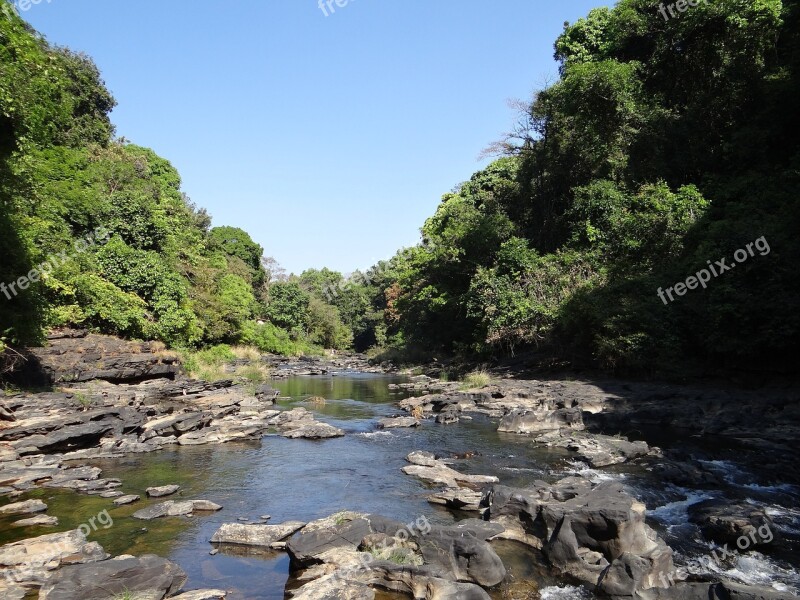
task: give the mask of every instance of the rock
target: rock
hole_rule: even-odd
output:
[[[257,388],[255,396],[259,401],[264,402],[270,404],[275,404],[277,399],[280,394],[279,390],[273,389],[270,385],[266,384],[262,384]]]
[[[300,438],[309,439],[323,439],[341,437],[345,435],[344,431],[331,425],[324,423],[317,423],[313,423],[294,428],[281,434],[284,437],[294,439]]]
[[[378,429],[404,428],[417,427],[421,424],[415,417],[396,417],[394,418],[387,418],[381,419],[378,423]]]
[[[497,485],[485,495],[482,504],[486,509],[485,517],[504,526],[505,530],[500,537],[516,540],[542,550],[545,556],[553,566],[565,573],[596,586],[608,594],[632,596],[640,591],[661,586],[658,575],[672,572],[672,551],[645,523],[645,506],[629,496],[618,482],[604,482],[595,487],[584,479],[571,477],[552,485],[542,482],[530,489],[516,489]]]
[[[27,587],[40,585],[47,577],[49,572],[66,565],[81,564],[105,560],[108,556],[100,545],[95,542],[87,542],[84,534],[79,530],[49,534],[0,546],[0,580]]]
[[[138,495],[125,495],[115,499],[113,502],[115,506],[121,506],[131,504],[140,500],[142,498]]]
[[[170,600],[223,600],[227,597],[227,592],[222,590],[215,590],[212,589],[208,590],[201,590],[185,592],[171,598]]]
[[[179,566],[168,560],[152,555],[146,555],[141,557],[122,558],[95,563],[64,567],[53,575],[40,591],[39,600],[104,600],[127,593],[137,597],[150,597],[159,599],[172,596],[178,592],[187,581],[187,575]]]
[[[36,499],[32,499],[26,501],[13,503],[0,507],[0,516],[13,515],[33,514],[39,512],[47,511],[47,506],[43,501]]]
[[[689,521],[698,525],[707,539],[722,544],[731,544],[740,551],[753,549],[757,546],[771,543],[774,539],[775,526],[771,518],[760,508],[745,502],[733,503],[723,500],[711,499],[690,506],[688,510]],[[744,537],[747,543],[743,542],[737,546],[739,539]]]
[[[438,492],[427,497],[428,501],[433,504],[437,504],[445,506],[450,509],[466,511],[481,511],[480,503],[483,495],[481,491],[476,491],[466,488],[448,488],[448,489]]]
[[[224,507],[215,503],[205,500],[194,500],[190,502],[192,502],[194,511],[209,512],[215,512],[220,510]]]
[[[155,487],[150,487],[146,489],[146,494],[148,497],[155,498],[167,496],[171,495],[175,493],[180,489],[180,485],[167,485],[163,486]]]
[[[307,525],[303,522],[291,521],[285,523],[274,525],[228,523],[222,525],[213,535],[210,541],[212,543],[234,544],[239,545],[268,547],[272,544],[285,539]]]
[[[522,409],[515,410],[503,417],[497,431],[521,434],[529,434],[561,429],[580,430],[584,429],[581,410],[577,408],[557,408],[544,406],[537,410]]]
[[[476,485],[499,482],[498,478],[494,476],[463,474],[449,467],[442,461],[431,457],[429,453],[414,452],[408,455],[407,460],[413,464],[402,468],[404,473],[418,477],[426,481],[443,484],[450,488],[458,488],[460,483],[471,485]],[[424,461],[425,465],[417,464]]]
[[[46,526],[54,526],[58,525],[58,518],[53,516],[39,515],[34,517],[16,521],[12,523],[12,527]]]
[[[338,599],[355,600],[375,600],[375,591],[365,584],[353,581],[348,581],[343,577],[338,577],[334,574],[322,577],[304,585],[298,589],[287,591],[291,600],[334,600]]]
[[[769,588],[757,586],[747,586],[731,582],[713,583],[679,583],[668,588],[652,589],[634,597],[634,600],[755,600],[788,600],[792,598],[799,598],[796,595],[778,591],[773,588]],[[613,600],[630,600],[630,597],[612,596]]]
[[[415,538],[418,544],[426,566],[435,567],[437,576],[450,580],[475,583],[484,587],[491,587],[499,584],[505,579],[506,570],[502,562],[490,545],[485,541],[486,529],[480,525],[476,528],[468,523],[462,523],[452,527],[433,527],[426,535]],[[490,531],[499,533],[503,531],[502,527]]]
[[[168,501],[156,504],[135,512],[132,516],[137,519],[144,520],[150,520],[170,516],[184,516],[192,513],[194,507],[191,501],[176,502],[174,501]]]
[[[460,412],[457,406],[448,406],[436,415],[435,422],[439,424],[450,424],[457,423],[460,418]]]
[[[308,569],[301,579],[314,579],[291,593],[293,598],[307,599],[341,598],[342,589],[356,598],[371,597],[367,584],[431,600],[441,599],[488,600],[489,596],[482,588],[468,581],[480,580],[492,585],[505,577],[505,568],[486,540],[487,536],[502,531],[502,527],[477,521],[470,521],[451,528],[430,527],[421,532],[412,524],[406,525],[377,516],[354,513],[341,513],[309,524],[292,538],[286,546],[294,569]],[[456,577],[467,580],[457,582]]]
[[[155,377],[174,377],[179,369],[177,355],[163,352],[157,345],[149,342],[129,342],[109,336],[90,334],[83,337],[63,337],[51,339],[46,347],[29,349],[35,360],[27,361],[28,370],[22,374],[28,381],[46,386],[62,382],[84,382],[98,379],[121,382],[125,381],[132,382]]]

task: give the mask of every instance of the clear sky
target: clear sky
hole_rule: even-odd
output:
[[[314,0],[43,0],[20,13],[52,43],[87,52],[96,62],[119,105],[112,114],[119,135],[154,150],[179,168],[185,192],[214,217],[214,224],[242,227],[289,271],[326,266],[345,272],[368,267],[419,241],[419,227],[435,210],[441,196],[484,165],[479,153],[511,126],[514,116],[506,100],[529,97],[557,74],[552,45],[566,21],[573,22],[594,7],[610,3],[597,0],[351,0],[326,16]]]

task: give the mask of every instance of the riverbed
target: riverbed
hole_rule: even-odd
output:
[[[768,508],[784,541],[778,554],[750,553],[720,570],[734,580],[788,590],[800,588],[798,541],[800,537],[800,491],[792,486],[760,482],[757,473],[736,464],[734,452],[724,446],[676,439],[686,452],[703,457],[730,485],[722,490],[690,490],[663,486],[645,467],[623,465],[599,471],[577,464],[566,450],[540,447],[525,436],[497,433],[497,423],[478,414],[453,425],[437,425],[428,421],[414,429],[377,430],[378,419],[399,414],[395,404],[409,393],[388,386],[405,380],[395,376],[353,373],[342,376],[297,377],[273,383],[281,391],[280,408],[306,407],[319,419],[346,431],[345,437],[323,441],[295,440],[269,435],[260,441],[196,447],[175,447],[158,452],[90,463],[103,469],[104,476],[122,480],[121,492],[143,495],[145,487],[174,484],[182,486],[177,499],[207,499],[225,507],[217,513],[144,522],[130,517],[154,499],[115,509],[108,499],[42,488],[27,497],[44,499],[61,524],[42,533],[72,529],[106,509],[113,519],[113,525],[98,528],[89,536],[113,555],[154,553],[177,562],[189,575],[187,589],[214,588],[230,590],[230,600],[283,600],[287,586],[292,588],[287,554],[225,545],[213,556],[209,539],[223,522],[280,522],[292,520],[309,521],[344,510],[381,514],[406,524],[423,518],[434,524],[448,524],[475,514],[459,513],[428,503],[429,486],[400,472],[410,451],[425,450],[447,457],[471,453],[468,459],[455,459],[454,468],[467,473],[497,475],[504,485],[524,487],[538,480],[551,482],[575,473],[594,480],[617,479],[648,506],[649,521],[676,551],[676,563],[683,564],[710,551],[686,518],[687,505],[717,495],[749,499]],[[495,547],[509,570],[509,581],[518,585],[525,580],[534,581],[543,599],[592,599],[592,591],[549,571],[537,554],[513,542],[498,542]],[[32,536],[32,531],[11,530],[0,521],[0,543]],[[509,598],[501,588],[493,593],[493,598]],[[324,404],[310,401],[315,396],[327,399]],[[667,435],[661,445],[671,443]],[[385,599],[401,596],[381,595]]]

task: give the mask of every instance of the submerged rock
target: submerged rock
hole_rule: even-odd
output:
[[[765,513],[763,509],[745,502],[733,503],[723,500],[717,500],[711,499],[689,506],[688,512],[690,522],[697,524],[707,539],[722,544],[732,544],[740,551],[753,549],[757,546],[769,544],[773,541],[776,529],[772,519]]]
[[[135,512],[132,516],[137,519],[144,520],[153,520],[158,518],[174,516],[184,516],[189,515],[197,511],[214,511],[221,510],[222,506],[216,504],[205,500],[189,500],[185,501],[167,501],[153,505]]]

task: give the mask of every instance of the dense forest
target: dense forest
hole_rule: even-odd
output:
[[[798,126],[800,8],[795,0],[729,0],[704,3],[666,20],[650,0],[622,0],[612,9],[600,8],[566,28],[554,44],[560,78],[520,107],[517,126],[488,150],[498,159],[444,196],[435,214],[422,227],[422,242],[365,272],[347,276],[325,269],[287,276],[247,233],[234,227],[212,227],[211,217],[182,193],[180,176],[165,158],[116,136],[109,115],[115,104],[91,58],[47,43],[3,1],[0,10],[0,248],[0,347],[10,359],[14,347],[39,343],[48,327],[77,326],[130,338],[161,340],[170,347],[193,348],[224,343],[251,345],[265,352],[295,354],[319,352],[322,348],[367,350],[409,360],[454,355],[480,360],[530,352],[550,362],[645,374],[678,372],[685,368],[791,370],[798,349],[800,228]]]

